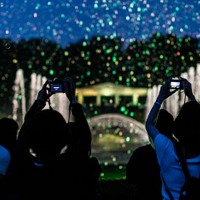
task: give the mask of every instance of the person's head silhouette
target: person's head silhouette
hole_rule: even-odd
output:
[[[26,130],[28,135],[29,135],[30,149],[31,150],[33,155],[35,155],[37,162],[45,163],[58,156],[63,148],[67,145],[68,141],[67,127],[65,119],[63,117],[58,111],[49,109],[44,109],[34,115],[28,125]]]
[[[196,101],[188,101],[190,102],[186,102],[182,107],[179,113],[174,122],[174,134],[177,139],[183,144],[188,146],[194,147],[196,143],[196,146],[199,146],[200,136],[199,132],[198,131],[200,127],[200,123],[199,119],[200,113],[200,104]]]

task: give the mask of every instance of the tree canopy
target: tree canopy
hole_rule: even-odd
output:
[[[182,38],[178,38],[172,34],[162,35],[158,33],[151,37],[148,41],[139,41],[135,40],[123,50],[123,40],[120,38],[110,38],[102,36],[98,36],[94,37],[89,40],[82,40],[74,44],[69,44],[66,48],[62,48],[61,46],[46,39],[40,38],[35,38],[28,40],[22,40],[16,43],[9,39],[0,39],[0,52],[1,56],[0,63],[0,76],[1,82],[0,89],[0,99],[3,105],[9,105],[5,109],[9,108],[12,104],[13,93],[12,88],[17,70],[22,69],[24,73],[26,89],[28,90],[28,86],[32,72],[39,74],[49,79],[58,78],[62,79],[67,76],[73,77],[78,88],[105,82],[112,82],[117,85],[124,85],[128,87],[143,87],[147,88],[162,82],[171,76],[180,76],[181,72],[186,72],[191,66],[196,67],[197,63],[200,62],[199,43],[198,39],[193,38],[186,36]]]

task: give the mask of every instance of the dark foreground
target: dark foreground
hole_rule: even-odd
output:
[[[112,200],[116,199],[129,200],[133,200],[133,189],[131,185],[125,180],[100,180],[97,189],[97,200]]]

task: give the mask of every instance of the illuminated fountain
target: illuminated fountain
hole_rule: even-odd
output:
[[[20,69],[19,69],[16,74],[16,76],[13,88],[14,92],[13,103],[13,119],[18,120],[18,112],[20,108],[21,110],[21,114],[23,119],[26,112],[26,102],[24,86],[24,80],[23,71]],[[19,105],[19,96],[21,96],[21,105]]]

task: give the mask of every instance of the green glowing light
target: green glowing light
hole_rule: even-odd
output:
[[[68,56],[69,54],[68,50],[67,52],[66,50],[64,53],[65,56]]]
[[[113,75],[117,74],[116,70],[113,70],[112,73]]]
[[[45,52],[41,52],[41,56],[45,56]]]
[[[22,95],[18,95],[18,100],[22,100]]]
[[[127,109],[126,108],[125,106],[121,106],[120,111],[123,112]]]
[[[124,115],[128,115],[128,111],[126,111],[125,110]]]
[[[87,71],[86,75],[89,76],[91,75],[91,72],[89,71]]]
[[[130,112],[130,116],[133,117],[134,117],[135,113],[134,112]]]
[[[94,113],[94,115],[98,115],[99,114],[97,110],[95,110]]]
[[[130,142],[130,137],[126,137],[126,142]]]
[[[54,75],[54,70],[50,70],[49,73],[50,75]]]
[[[84,41],[82,44],[83,46],[87,46],[87,42]]]
[[[113,56],[112,59],[113,62],[116,62],[117,60],[117,58]]]

